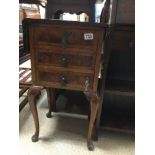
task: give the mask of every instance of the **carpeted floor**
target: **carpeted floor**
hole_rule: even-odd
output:
[[[34,132],[34,124],[32,116],[29,108],[29,104],[26,105],[19,115],[19,143],[20,155],[92,155],[90,154],[99,155],[134,155],[135,150],[134,135],[105,130],[106,129],[101,129],[99,133],[99,138],[98,142],[94,142],[95,146],[95,150],[91,152],[87,150],[86,140],[87,128],[87,117],[82,115],[69,114],[65,113],[54,113],[52,118],[46,118],[46,114],[48,110],[47,105],[47,100],[45,91],[43,90],[42,95],[38,101],[38,107],[40,126],[40,130],[39,141],[35,143],[31,141],[31,137]]]

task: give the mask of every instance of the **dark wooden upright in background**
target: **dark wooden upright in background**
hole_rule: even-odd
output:
[[[109,23],[115,25],[113,33],[113,39],[110,40],[111,44],[111,49],[106,79],[105,92],[102,111],[101,118],[101,125],[105,127],[109,127],[128,130],[133,131],[134,129],[134,113],[135,107],[134,109],[135,103],[135,0],[111,0],[110,14]]]

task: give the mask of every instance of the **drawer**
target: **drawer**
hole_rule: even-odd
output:
[[[61,27],[55,26],[57,27],[52,26],[52,28],[49,26],[42,26],[40,25],[35,28],[34,37],[34,41],[35,45],[43,45],[54,46],[58,46],[64,48],[72,47],[81,48],[96,49],[98,44],[97,44],[99,37],[99,31],[94,30],[90,29],[89,31],[88,27],[86,30],[85,28],[77,29],[70,27],[65,27],[62,29]]]
[[[48,86],[56,88],[65,89],[86,90],[84,89],[91,90],[93,86],[93,74],[84,73],[80,73],[68,71],[52,70],[51,69],[45,70],[40,68],[40,69],[37,70],[37,80],[36,80],[38,85]]]
[[[79,68],[94,69],[95,63],[95,56],[91,55],[81,55],[74,53],[71,54],[58,52],[56,51],[51,51],[50,49],[50,53],[48,50],[42,49],[38,49],[36,53],[36,61],[37,65],[46,65],[62,67],[67,68],[74,68],[78,67]]]
[[[36,45],[35,44],[34,49],[36,53],[40,51],[43,52],[47,52],[52,53],[50,52],[57,53],[63,53],[61,54],[66,53],[70,54],[83,55],[96,55],[96,51],[98,50],[94,49],[81,48],[75,47],[77,48],[71,47],[63,48],[59,46],[51,46],[53,47],[46,45]]]
[[[113,41],[112,48],[113,50],[124,51],[128,51],[134,48],[134,43],[135,39],[134,32],[130,31],[115,31]]]

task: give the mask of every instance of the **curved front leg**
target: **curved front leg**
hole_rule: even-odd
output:
[[[93,93],[85,92],[85,94],[90,103],[90,108],[91,106],[90,111],[90,118],[88,130],[87,141],[87,146],[89,150],[94,150],[94,147],[92,139],[92,135],[93,129],[97,114],[99,103],[99,99],[97,95],[98,94]]]
[[[37,86],[33,86],[29,88],[28,93],[28,99],[30,107],[30,109],[32,113],[35,125],[35,132],[33,136],[32,135],[32,140],[33,142],[37,142],[38,141],[39,131],[39,125],[38,114],[37,110],[36,103],[37,98],[41,95],[41,87]]]

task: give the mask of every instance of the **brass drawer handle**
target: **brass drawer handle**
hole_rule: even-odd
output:
[[[64,34],[62,38],[61,43],[62,47],[65,48],[68,46],[68,40],[69,38],[72,34],[72,32],[67,32],[69,31],[65,32],[64,33]]]
[[[86,77],[85,84],[85,91],[88,91],[88,89],[90,85],[90,78],[88,77]]]
[[[62,67],[67,67],[69,62],[69,59],[65,57],[63,57],[60,59],[60,63]]]
[[[62,75],[61,77],[60,75],[60,80],[59,80],[61,85],[64,86],[68,83],[67,77]]]

